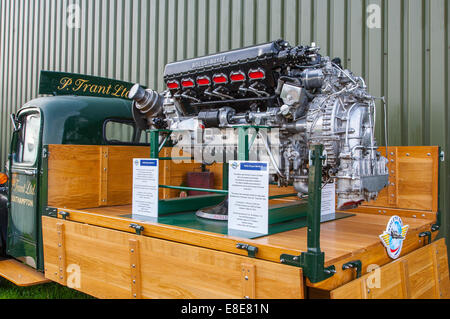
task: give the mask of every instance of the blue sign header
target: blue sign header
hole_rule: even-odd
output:
[[[263,163],[255,162],[252,163],[246,162],[244,163],[240,163],[240,169],[243,170],[249,170],[266,171],[267,169],[267,163]]]
[[[157,160],[140,160],[140,166],[157,166]]]

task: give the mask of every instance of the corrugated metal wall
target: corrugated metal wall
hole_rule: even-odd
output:
[[[316,42],[322,49],[322,54],[341,57],[346,67],[365,78],[372,94],[386,97],[388,105],[389,144],[394,145],[440,145],[446,152],[446,165],[441,168],[441,209],[448,207],[449,119],[448,109],[449,71],[449,2],[445,0],[220,0],[0,0],[0,126],[0,161],[3,165],[6,159],[11,126],[8,116],[25,102],[37,96],[39,71],[43,69],[83,73],[142,83],[150,87],[161,90],[164,65],[169,62],[282,38],[294,44]],[[70,4],[78,4],[81,10],[81,29],[67,28],[67,9]],[[373,4],[380,8],[382,28],[368,28],[367,18],[376,12],[367,13],[368,6]],[[384,118],[379,104],[377,134],[380,144],[384,144],[381,127]],[[446,209],[443,217],[448,220]]]

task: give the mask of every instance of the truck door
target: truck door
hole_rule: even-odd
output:
[[[38,187],[39,161],[39,149],[41,134],[41,116],[38,109],[25,109],[17,117],[17,131],[14,132],[11,154],[12,158],[10,170],[11,183],[10,198],[10,211],[8,221],[7,254],[18,259],[35,268],[37,265],[37,249],[38,225],[37,221],[38,199],[37,193]]]

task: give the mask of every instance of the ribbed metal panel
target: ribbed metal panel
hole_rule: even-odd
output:
[[[0,0],[0,126],[0,163],[5,163],[11,130],[9,115],[25,102],[37,96],[39,71],[43,69],[76,72],[109,77],[141,83],[158,90],[163,89],[162,76],[165,63],[282,38],[294,44],[316,42],[322,49],[322,54],[341,57],[345,66],[364,77],[373,95],[386,96],[389,139],[390,145],[440,145],[448,154],[449,146],[449,116],[448,112],[449,70],[449,2],[444,0],[189,0]],[[447,230],[450,226],[447,215],[449,180],[448,159],[441,168],[441,207]],[[371,29],[366,26],[367,6],[377,4],[381,10],[383,26],[379,29]],[[67,6],[75,3],[81,7],[81,29],[70,29],[66,26]],[[377,136],[380,144],[385,144],[382,134],[383,112],[379,103]]]

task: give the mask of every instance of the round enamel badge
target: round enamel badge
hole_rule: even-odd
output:
[[[389,221],[387,225],[386,229],[379,237],[381,241],[386,248],[386,250],[390,258],[394,259],[398,258],[401,252],[404,238],[405,239],[407,231],[409,226],[407,225],[404,226],[402,221],[399,216],[392,216]]]

